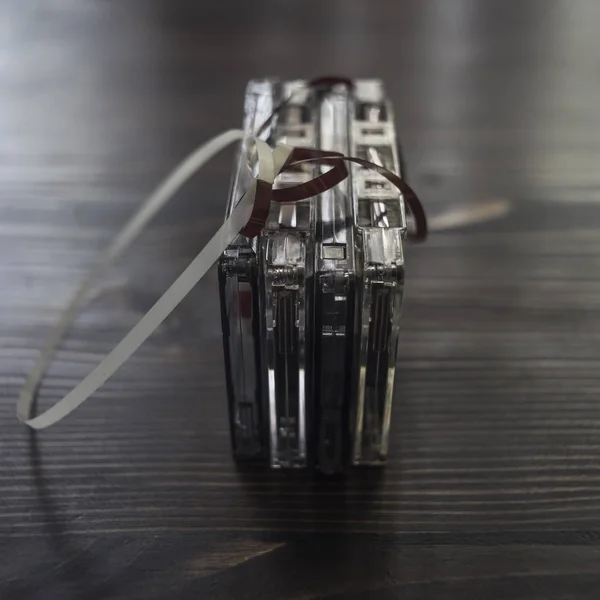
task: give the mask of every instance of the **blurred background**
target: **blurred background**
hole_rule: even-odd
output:
[[[0,464],[0,597],[178,598],[193,597],[314,598],[597,597],[600,518],[599,294],[600,144],[600,4],[592,0],[237,1],[149,0],[3,0],[0,6]],[[121,371],[75,414],[41,435],[33,436],[14,417],[16,397],[44,337],[97,254],[150,191],[188,152],[221,130],[241,125],[244,84],[254,77],[308,78],[324,74],[383,78],[391,100],[411,182],[429,213],[433,231],[428,243],[407,250],[407,280],[390,464],[384,473],[335,482],[313,482],[249,469],[237,471],[230,460],[216,275],[214,269]],[[216,159],[160,214],[124,259],[110,272],[69,336],[40,393],[42,408],[61,398],[112,348],[192,259],[222,221],[232,155]]]

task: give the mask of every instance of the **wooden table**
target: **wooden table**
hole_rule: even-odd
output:
[[[593,0],[492,0],[276,2],[202,2],[166,0],[3,0],[1,8],[0,121],[0,599],[207,598],[597,599],[600,582],[600,231],[600,38],[597,34],[600,5]],[[425,246],[410,247],[390,464],[382,474],[356,473],[345,482],[317,481],[249,468],[237,471],[230,459],[215,269],[143,348],[87,404],[57,426],[35,435],[15,419],[15,397],[48,329],[97,254],[155,184],[189,151],[216,132],[240,124],[244,83],[254,76],[311,77],[323,72],[384,78],[392,99],[413,185],[420,191],[436,229]],[[206,242],[222,218],[231,161],[228,155],[202,172],[156,220],[131,251],[108,275],[69,337],[41,391],[40,404],[45,407],[69,391],[130,328]]]

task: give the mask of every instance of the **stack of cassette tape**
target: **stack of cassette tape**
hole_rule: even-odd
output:
[[[311,468],[327,474],[342,472],[351,465],[384,465],[388,451],[404,274],[403,243],[407,230],[403,195],[381,174],[352,163],[348,178],[333,188],[314,197],[291,204],[272,204],[262,233],[251,240],[240,234],[224,253],[219,261],[219,282],[232,445],[235,460],[264,460],[274,468]],[[268,80],[252,80],[246,89],[244,131],[274,144],[322,149],[368,160],[401,176],[393,114],[380,80],[360,79],[349,85],[332,85],[323,90],[304,81]],[[227,212],[229,215],[256,174],[248,141],[239,148]],[[279,175],[274,188],[294,186],[310,180],[328,168],[308,162]]]

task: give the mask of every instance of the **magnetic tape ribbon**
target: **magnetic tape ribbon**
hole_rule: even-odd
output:
[[[365,168],[374,169],[399,189],[414,220],[415,232],[411,238],[418,240],[424,239],[426,232],[425,214],[415,193],[401,178],[384,168],[368,161],[322,150],[277,146],[272,150],[264,141],[248,136],[242,130],[230,130],[212,139],[186,158],[161,184],[128,222],[90,271],[75,293],[47,339],[20,393],[17,405],[18,418],[34,429],[46,428],[61,420],[84,402],[117,371],[160,325],[193,288],[240,233],[248,237],[254,237],[260,233],[267,219],[271,202],[294,202],[314,196],[332,188],[349,175],[344,162],[354,162]],[[88,301],[91,289],[106,270],[136,239],[150,220],[198,169],[232,143],[245,139],[248,144],[254,144],[257,157],[258,174],[224,223],[196,257],[156,303],[121,341],[84,380],[62,399],[38,416],[32,417],[36,394],[41,381],[52,361],[60,343],[80,311]],[[281,189],[272,189],[277,175],[304,162],[311,162],[332,167],[308,182]]]

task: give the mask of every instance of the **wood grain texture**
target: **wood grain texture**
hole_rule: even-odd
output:
[[[592,0],[512,0],[269,2],[6,0],[1,5],[0,116],[0,598],[428,598],[596,598],[600,579],[600,280],[600,127],[597,25],[600,5]],[[343,481],[308,481],[305,476],[234,467],[229,454],[216,276],[214,269],[160,329],[88,403],[59,425],[35,436],[16,421],[16,394],[46,332],[95,257],[148,191],[189,151],[220,130],[240,124],[244,83],[254,76],[311,77],[324,72],[383,77],[394,104],[411,180],[436,222],[452,224],[406,252],[408,273],[389,467],[382,473],[356,472]],[[159,217],[96,291],[94,303],[81,315],[44,384],[39,403],[47,406],[70,390],[128,330],[196,254],[221,221],[231,158],[224,156],[198,176]],[[462,226],[449,212],[479,213],[500,198],[508,206],[493,218]]]

